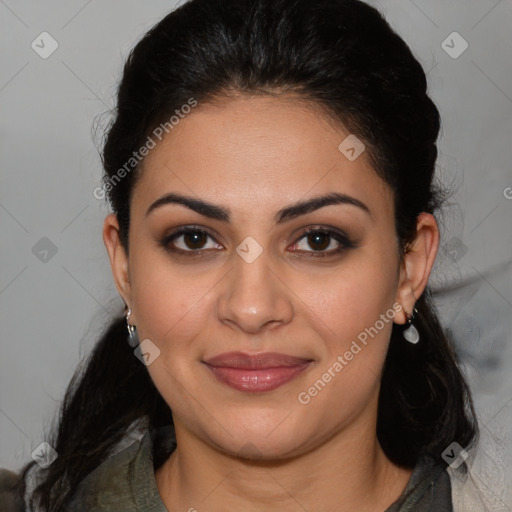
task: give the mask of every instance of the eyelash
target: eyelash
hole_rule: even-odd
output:
[[[296,251],[307,254],[307,257],[332,257],[357,246],[346,234],[327,228],[316,227],[305,230],[300,236],[292,245],[295,245],[310,234],[319,233],[326,235],[340,244],[338,248],[330,251]],[[198,227],[189,226],[181,228],[166,236],[158,242],[169,252],[188,257],[202,257],[207,249],[195,249],[185,250],[176,248],[171,246],[171,242],[184,235],[191,233],[205,235],[214,240],[216,239],[206,230]]]

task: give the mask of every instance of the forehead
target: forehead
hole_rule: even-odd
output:
[[[251,208],[258,204],[271,204],[276,208],[282,204],[315,194],[336,191],[357,196],[364,201],[391,201],[389,186],[377,175],[364,151],[353,162],[338,148],[351,134],[340,124],[336,125],[319,105],[290,95],[276,96],[244,96],[220,99],[212,103],[199,104],[179,121],[145,158],[134,198],[139,197],[140,201],[149,202],[172,190],[199,196],[217,203],[230,203]]]

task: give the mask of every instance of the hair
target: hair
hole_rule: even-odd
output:
[[[435,213],[442,195],[434,178],[440,120],[438,110],[427,94],[426,74],[406,43],[397,35],[376,9],[358,0],[190,0],[169,14],[145,34],[128,56],[118,90],[117,106],[105,137],[102,156],[108,200],[119,221],[121,242],[128,252],[131,195],[143,166],[135,163],[121,180],[111,181],[160,124],[193,99],[200,104],[235,95],[269,95],[294,94],[317,105],[365,143],[367,153],[377,174],[393,189],[398,246],[403,256],[416,233],[416,219],[421,212]],[[147,371],[126,342],[127,329],[122,313],[105,330],[83,367],[76,370],[62,401],[57,427],[48,439],[59,455],[30,495],[31,505],[36,502],[42,511],[63,512],[79,482],[110,455],[134,421],[145,420],[152,435],[154,464],[157,469],[175,449],[171,411],[155,387]],[[387,457],[400,467],[412,468],[425,453],[446,466],[441,454],[454,440],[466,448],[477,442],[478,426],[468,385],[459,367],[456,354],[439,321],[428,287],[416,303],[416,325],[422,340],[417,346],[403,341],[402,327],[394,324],[381,380],[376,435]],[[31,462],[22,469],[19,494],[25,493],[27,473],[35,463]]]

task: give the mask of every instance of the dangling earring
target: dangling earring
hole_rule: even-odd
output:
[[[402,332],[404,338],[411,343],[414,344],[418,343],[420,337],[417,329],[412,323],[414,319],[416,313],[418,313],[417,309],[413,307],[413,312],[409,318],[406,310],[404,309],[407,319],[403,333]]]
[[[129,307],[128,310],[126,314],[126,319],[128,332],[127,341],[130,346],[130,347],[134,348],[138,346],[139,344],[139,339],[136,328],[134,325],[130,325],[129,322],[129,318],[131,314],[131,310]]]

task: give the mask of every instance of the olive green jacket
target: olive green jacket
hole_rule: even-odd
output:
[[[140,441],[136,441],[126,448],[106,460],[83,480],[76,491],[68,508],[68,512],[168,512],[159,494],[155,479],[153,463],[151,455],[151,437],[147,432]],[[401,497],[384,512],[453,512],[450,478],[444,469],[434,464],[431,460],[422,458],[414,470],[409,482]],[[16,479],[16,474],[1,469],[0,474],[0,512],[24,512],[22,507],[16,507],[11,489]]]

